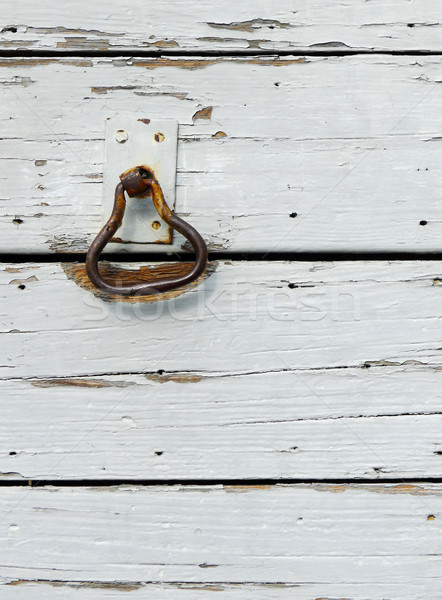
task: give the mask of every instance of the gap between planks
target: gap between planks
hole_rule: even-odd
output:
[[[227,58],[258,57],[336,57],[367,55],[374,56],[378,55],[395,56],[442,56],[442,50],[411,49],[407,50],[380,50],[367,48],[353,49],[337,49],[332,47],[328,49],[313,49],[296,51],[292,50],[284,50],[266,49],[259,50],[255,48],[231,51],[222,49],[218,50],[182,51],[167,50],[157,51],[137,49],[136,51],[124,50],[97,50],[93,51],[85,50],[66,51],[36,50],[0,50],[0,58],[27,58],[31,57],[40,58],[101,58],[105,57],[112,58],[160,58],[165,57],[184,58],[200,58],[223,57]]]
[[[247,488],[251,489],[264,488],[287,485],[326,486],[348,486],[375,491],[376,488],[391,485],[397,486],[397,492],[408,492],[415,486],[427,484],[442,484],[442,477],[401,477],[397,478],[368,479],[358,478],[293,478],[231,479],[227,478],[217,479],[156,479],[152,480],[134,479],[71,479],[67,478],[61,479],[0,479],[0,487],[35,487],[42,488],[55,486],[60,487],[114,488],[125,486],[148,487],[156,488],[177,486],[186,487],[208,487],[219,486]]]
[[[209,252],[209,262],[219,260],[227,259],[231,261],[248,261],[253,262],[257,261],[268,262],[273,261],[310,262],[316,261],[321,262],[331,262],[352,261],[356,262],[373,261],[442,261],[442,252],[421,252],[417,251],[401,252],[380,252],[376,251],[370,252],[276,252],[272,251],[264,252],[232,252],[225,250],[218,252]],[[69,263],[86,262],[86,253],[60,253],[50,254],[28,253],[0,254],[0,263]],[[108,253],[104,251],[101,256],[101,260],[129,263],[142,262],[156,263],[189,261],[192,253],[174,252],[172,256],[166,252],[149,255],[141,252],[119,253]]]

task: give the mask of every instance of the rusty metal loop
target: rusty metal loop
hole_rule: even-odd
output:
[[[207,263],[208,253],[206,244],[200,234],[189,224],[172,212],[166,202],[160,185],[151,172],[144,167],[135,167],[122,174],[115,190],[115,200],[111,215],[92,243],[88,251],[86,259],[86,270],[89,278],[96,288],[110,294],[114,294],[126,296],[135,295],[148,295],[162,293],[186,285],[198,278],[203,272]],[[187,238],[195,250],[195,263],[188,273],[181,275],[160,279],[150,283],[140,282],[118,286],[110,284],[103,279],[99,271],[98,262],[101,252],[121,225],[126,207],[125,191],[131,197],[151,194],[153,203],[159,215],[167,224]]]

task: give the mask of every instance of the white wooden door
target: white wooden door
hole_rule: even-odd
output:
[[[370,600],[416,600],[442,597],[442,201],[442,83],[442,6],[439,1],[285,0],[279,2],[109,1],[57,3],[22,0],[3,8],[0,31],[1,140],[0,294],[2,299],[0,366],[0,592],[5,599],[209,598],[231,599]],[[211,253],[207,275],[182,293],[123,301],[95,292],[84,275],[84,254],[100,228],[105,118],[123,114],[179,121],[175,211],[201,232]],[[176,234],[171,245],[112,244],[106,249],[107,273],[149,273],[151,264],[162,273],[183,265],[158,267],[158,262],[192,260],[185,239]]]

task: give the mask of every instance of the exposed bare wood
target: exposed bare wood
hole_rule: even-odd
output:
[[[204,273],[189,285],[164,293],[153,295],[143,295],[123,296],[105,293],[97,289],[91,282],[86,272],[85,263],[63,263],[62,267],[68,278],[81,287],[89,291],[102,300],[109,302],[126,302],[133,303],[160,302],[177,297],[198,285],[213,273],[216,269],[217,265],[216,261],[212,261],[207,266]],[[167,277],[174,277],[188,273],[192,267],[193,263],[175,263],[129,267],[122,268],[111,264],[106,261],[100,261],[99,265],[100,271],[105,280],[113,285],[125,285],[129,283],[150,282],[157,281]],[[11,280],[11,284],[34,281],[35,275],[23,280]]]

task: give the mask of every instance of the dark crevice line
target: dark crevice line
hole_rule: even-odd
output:
[[[356,252],[333,251],[309,252],[239,252],[219,251],[209,253],[209,260],[248,261],[297,261],[301,262],[322,261],[442,261],[442,251],[434,252],[399,252],[395,251],[389,252],[380,251]],[[52,254],[26,253],[4,254],[0,255],[0,263],[72,263],[85,262],[86,253],[58,253]],[[147,253],[136,252],[132,253],[104,253],[100,260],[129,263],[134,262],[179,262],[193,260],[193,255],[189,253]]]
[[[329,485],[370,485],[377,486],[387,484],[403,485],[414,484],[442,484],[442,477],[400,477],[396,478],[378,478],[374,479],[354,478],[263,478],[231,479],[227,478],[215,479],[144,479],[122,478],[94,479],[12,479],[0,480],[0,487],[12,487],[16,486],[25,487],[43,487],[47,486],[68,487],[111,487],[125,485],[144,487],[169,486],[196,486],[205,487],[222,485],[251,487],[262,486],[270,486],[279,484],[290,485],[297,485],[301,484],[314,485],[324,484]]]
[[[126,50],[122,48],[118,49],[98,50],[83,50],[79,49],[70,51],[31,49],[20,49],[14,50],[0,49],[0,58],[92,58],[154,58],[169,57],[181,59],[192,58],[218,58],[267,57],[338,57],[364,55],[417,56],[442,56],[442,50],[411,49],[405,50],[387,50],[364,48],[357,49],[332,47],[328,48],[321,47],[297,50],[293,49],[282,50],[272,49],[258,49],[254,48],[238,50],[191,50],[187,51],[170,49],[166,50],[136,49]]]

